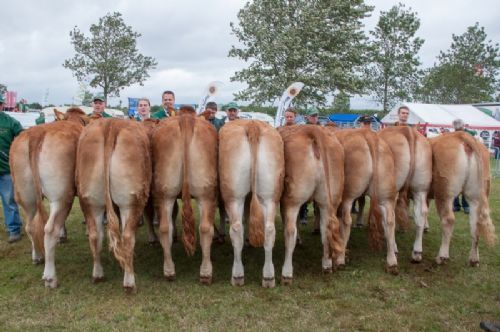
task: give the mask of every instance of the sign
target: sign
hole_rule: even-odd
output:
[[[135,114],[136,116],[138,106],[139,98],[128,98],[129,105],[128,110],[128,116],[131,117],[135,117]]]

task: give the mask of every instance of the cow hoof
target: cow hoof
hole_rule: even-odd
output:
[[[105,281],[105,277],[104,276],[100,276],[98,277],[93,277],[92,279],[92,283],[95,284],[100,283]]]
[[[233,276],[231,279],[231,284],[234,286],[243,286],[244,284],[244,276],[236,277]]]
[[[45,287],[49,288],[54,289],[58,287],[58,283],[56,278],[50,278],[48,279],[44,279],[45,283]]]
[[[61,236],[60,238],[59,236],[58,242],[59,244],[63,244],[67,242],[68,240],[67,236]]]
[[[339,264],[335,264],[335,269],[337,270],[341,270],[345,269],[345,266],[347,266],[343,263]]]
[[[124,286],[124,290],[126,294],[134,295],[137,294],[137,287],[135,286]]]
[[[154,239],[152,240],[148,240],[148,244],[151,246],[154,246],[158,244],[159,243],[158,239]]]
[[[267,288],[274,288],[275,286],[275,278],[273,277],[271,278],[263,278],[262,281],[262,287]]]
[[[427,228],[424,228],[423,232],[425,233],[429,233],[429,227],[425,227]]]
[[[176,275],[175,273],[171,275],[165,275],[165,279],[169,282],[174,282],[176,279]]]
[[[417,264],[421,262],[422,260],[422,252],[418,252],[414,251],[413,250],[412,255],[411,263]]]
[[[445,265],[449,262],[449,258],[447,257],[437,257],[436,259],[436,263],[439,265]]]
[[[479,265],[479,261],[471,261],[473,260],[469,261],[470,268],[471,267],[478,267]]]
[[[32,262],[33,265],[40,265],[44,263],[44,258],[35,258],[37,259],[33,259]]]
[[[281,278],[281,284],[285,286],[291,286],[293,283],[293,277],[289,277],[283,276]]]
[[[212,276],[210,275],[205,275],[207,276],[200,275],[200,279],[199,279],[201,284],[204,285],[211,285],[212,283]]]
[[[398,265],[394,265],[390,266],[386,266],[386,272],[391,274],[394,275],[398,275],[399,273]]]
[[[324,274],[329,274],[333,273],[333,271],[332,267],[327,267],[329,268],[322,268],[323,275]]]

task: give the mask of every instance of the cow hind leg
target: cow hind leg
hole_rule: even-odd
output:
[[[427,222],[428,211],[427,200],[427,194],[424,192],[417,192],[413,193],[414,207],[414,212],[416,228],[416,234],[415,241],[413,246],[412,255],[412,262],[417,263],[421,262],[422,258],[423,248],[423,244],[422,244],[425,225]]]
[[[104,210],[104,206],[94,207],[82,200],[80,200],[81,207],[83,211],[87,227],[89,244],[93,258],[93,264],[92,279],[93,283],[104,281],[104,274],[100,256],[104,234],[103,230]]]
[[[386,268],[388,272],[394,274],[398,274],[398,264],[396,255],[397,249],[395,238],[395,226],[396,222],[395,220],[394,203],[390,202],[385,202],[380,204],[380,206],[383,218],[383,223],[387,249],[386,264]]]
[[[447,198],[437,198],[435,199],[437,211],[442,223],[442,239],[441,244],[438,255],[436,258],[436,262],[439,264],[445,264],[449,259],[449,249],[451,238],[453,231],[455,221],[455,217],[452,211],[452,205],[453,197],[449,197]]]
[[[230,223],[230,236],[233,247],[234,255],[231,283],[234,286],[240,286],[244,285],[244,268],[242,262],[242,251],[244,243],[244,238],[243,215],[245,202],[245,198],[235,199],[227,204],[226,209],[229,215]]]
[[[471,239],[471,248],[469,258],[469,263],[471,267],[475,267],[479,266],[479,252],[478,247],[479,235],[477,227],[478,217],[478,202],[474,200],[468,200],[470,212],[469,213],[469,219]]]
[[[144,220],[147,225],[148,237],[148,243],[152,245],[156,243],[158,243],[158,238],[155,231],[154,226],[154,207],[152,198],[150,197],[144,209]]]
[[[66,219],[71,209],[72,202],[64,202],[56,201],[50,203],[50,214],[47,222],[44,228],[45,266],[42,279],[45,281],[45,286],[51,288],[56,288],[58,285],[55,266],[55,248],[58,242],[61,229],[63,228]]]
[[[26,220],[25,230],[31,242],[32,246],[32,260],[33,264],[37,265],[43,263],[44,259],[44,253],[39,251],[35,245],[33,240],[34,224],[34,219],[36,212],[36,204],[33,196],[33,200],[29,202],[25,201],[19,201],[18,197],[19,204],[24,212],[25,222]]]
[[[124,273],[123,286],[126,292],[131,293],[135,293],[137,289],[136,289],[134,269],[133,263],[136,232],[143,209],[132,206],[128,207],[120,207],[120,216],[122,223],[123,232],[122,237],[123,245],[125,256]]]
[[[297,217],[301,204],[291,205],[285,204],[284,210],[285,212],[284,230],[285,248],[285,258],[282,270],[281,284],[288,285],[292,284],[293,280],[293,265],[292,261],[293,257],[293,253],[295,248],[297,236],[297,228],[296,223]]]
[[[174,261],[172,259],[171,249],[173,238],[173,234],[175,230],[173,226],[172,213],[174,206],[176,202],[176,197],[168,199],[164,199],[160,207],[158,215],[159,221],[160,242],[162,246],[164,254],[164,262],[163,271],[165,278],[169,281],[174,281],[176,277]]]
[[[200,233],[200,243],[202,254],[202,261],[200,269],[200,283],[208,285],[212,283],[212,279],[213,269],[211,259],[211,246],[214,234],[215,202],[213,198],[199,200],[200,216],[199,235]]]
[[[329,226],[330,218],[336,218],[332,215],[329,215],[328,210],[326,205],[322,204],[319,207],[321,239],[323,247],[322,268],[324,273],[332,273],[332,259],[330,251],[329,239],[327,237],[327,229]]]
[[[352,218],[350,213],[353,201],[352,199],[347,199],[342,202],[341,206],[342,212],[340,227],[342,237],[344,245],[344,249],[342,253],[336,258],[336,264],[339,268],[345,266],[346,262],[346,252],[347,246],[350,236],[352,222]]]
[[[274,267],[272,259],[272,253],[275,241],[276,230],[275,229],[275,223],[276,205],[273,200],[268,200],[262,204],[264,215],[264,242],[265,260],[263,270],[262,286],[266,288],[271,288],[275,287],[275,274]]]

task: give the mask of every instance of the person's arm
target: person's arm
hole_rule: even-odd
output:
[[[13,133],[14,137],[18,136],[21,131],[23,131],[23,128],[18,120],[14,119],[12,119],[12,122],[11,129]]]

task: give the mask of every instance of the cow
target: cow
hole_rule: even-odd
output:
[[[385,142],[378,138],[377,134],[369,129],[346,129],[334,132],[344,150],[344,187],[340,211],[341,221],[341,230],[345,249],[349,240],[352,222],[351,213],[352,204],[358,198],[366,194],[371,198],[369,216],[370,238],[371,245],[375,248],[380,248],[382,224],[385,235],[387,246],[386,267],[388,271],[394,274],[398,272],[395,235],[395,217],[394,212],[397,193],[394,172],[394,163],[390,149]],[[336,265],[345,266],[345,250],[337,258]]]
[[[178,116],[161,121],[152,136],[153,175],[154,173],[153,192],[155,209],[159,219],[160,242],[163,248],[164,256],[163,273],[167,280],[171,281],[175,280],[175,267],[171,253],[173,223],[172,218],[174,203],[180,194],[183,202],[182,211],[182,217],[183,229],[182,240],[187,256],[193,256],[196,247],[195,223],[191,203],[191,196],[197,199],[200,210],[201,219],[199,229],[202,254],[202,263],[200,269],[200,282],[209,285],[212,281],[212,265],[210,257],[211,244],[214,231],[214,221],[217,192],[217,157],[218,137],[215,128],[208,122],[195,116],[195,110],[189,106],[182,106]]]
[[[257,247],[264,246],[265,254],[265,261],[263,271],[262,286],[268,288],[275,286],[275,279],[274,266],[272,260],[272,252],[275,240],[275,227],[274,223],[276,211],[282,192],[284,173],[284,161],[283,142],[278,132],[268,124],[257,120],[236,120],[228,123],[221,129],[219,141],[219,162],[220,190],[230,222],[230,236],[234,250],[234,257],[231,281],[232,286],[240,286],[244,284],[244,269],[241,256],[244,240],[243,215],[246,197],[250,194],[249,238],[250,244]]]
[[[321,238],[323,246],[322,268],[326,272],[331,272],[333,268],[332,259],[343,254],[344,246],[339,228],[339,222],[336,216],[336,212],[341,201],[344,182],[344,153],[342,147],[336,138],[320,126],[308,125],[298,126],[280,127],[279,131],[284,142],[285,172],[284,189],[281,200],[281,213],[284,224],[285,250],[285,259],[282,271],[282,284],[287,285],[293,283],[293,268],[292,259],[297,237],[297,217],[300,206],[311,199],[315,201],[319,207]]]
[[[468,133],[460,131],[441,135],[430,140],[431,141],[433,162],[432,167],[432,190],[435,200],[436,206],[442,225],[442,241],[436,260],[437,264],[445,264],[449,259],[449,249],[455,218],[452,209],[452,200],[462,192],[468,202],[470,207],[469,219],[471,239],[471,248],[469,258],[469,264],[474,267],[479,265],[478,241],[481,234],[488,245],[493,245],[496,239],[494,226],[490,218],[488,198],[491,184],[489,158],[489,154],[486,148]]]
[[[416,129],[406,126],[387,127],[379,132],[379,136],[391,149],[395,164],[396,186],[399,193],[396,208],[396,222],[404,228],[409,224],[408,211],[408,200],[411,196],[414,202],[414,218],[416,226],[416,235],[412,253],[412,262],[417,263],[422,260],[423,247],[422,242],[424,230],[428,227],[427,217],[428,213],[427,196],[430,189],[432,178],[432,154],[431,147],[428,141],[425,137],[418,133]]]
[[[119,263],[124,270],[123,286],[127,292],[136,292],[133,258],[136,230],[150,193],[152,167],[151,163],[150,144],[147,134],[142,125],[134,121],[118,119],[102,119],[92,123],[84,129],[78,144],[76,174],[76,184],[81,207],[87,222],[88,237],[93,259],[93,269],[92,276],[94,283],[103,280],[104,276],[100,258],[103,236],[103,220],[106,213],[108,231],[109,245]]]
[[[10,150],[10,164],[16,200],[24,212],[26,223],[26,231],[32,243],[32,259],[34,264],[40,264],[45,257],[45,266],[43,274],[43,279],[47,287],[54,288],[58,286],[55,265],[55,248],[60,233],[64,228],[65,221],[71,209],[76,191],[74,175],[76,155],[78,140],[83,129],[89,119],[80,108],[71,108],[64,114],[55,110],[56,120],[63,120],[37,126],[24,131],[14,140]],[[45,196],[49,203],[49,215],[45,210],[43,202]]]

